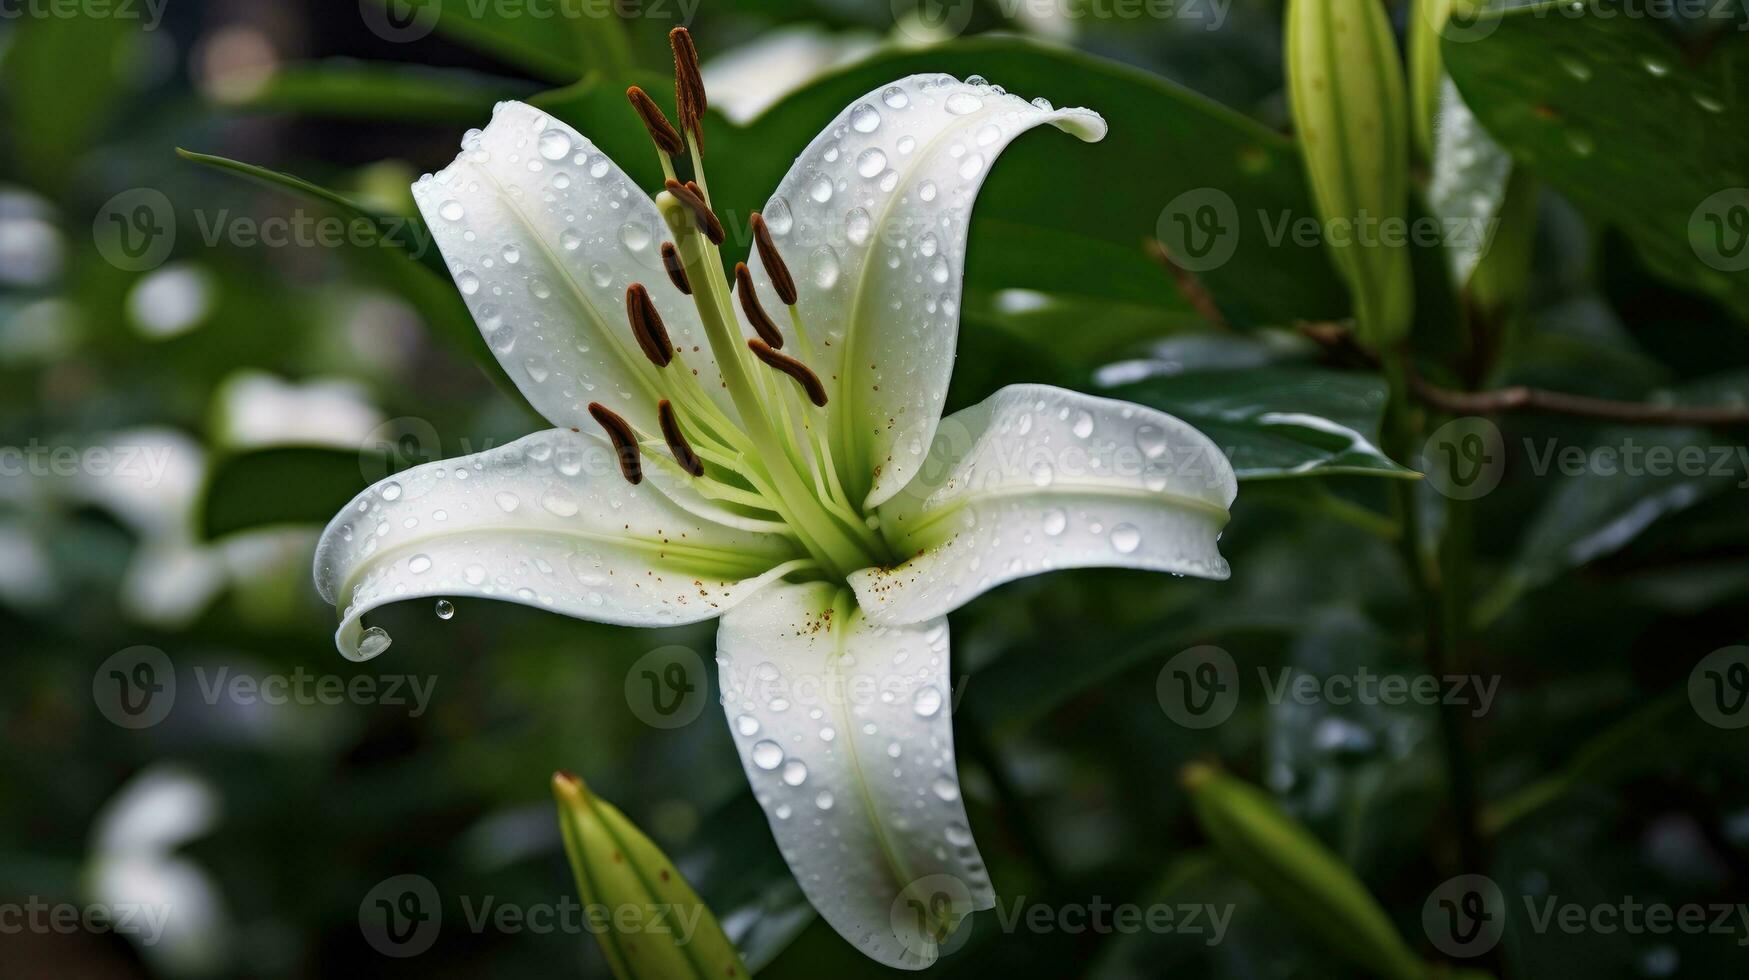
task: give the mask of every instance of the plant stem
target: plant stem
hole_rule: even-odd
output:
[[[1440,543],[1440,573],[1436,578],[1422,558],[1423,532],[1414,483],[1402,482],[1393,487],[1398,521],[1403,532],[1397,540],[1400,555],[1421,601],[1424,617],[1425,657],[1429,673],[1440,678],[1461,669],[1462,635],[1458,624],[1467,614],[1468,566],[1469,562],[1467,512],[1448,506],[1446,533]],[[1461,873],[1482,873],[1486,866],[1480,837],[1473,765],[1468,748],[1465,716],[1458,705],[1441,703],[1440,727],[1449,796],[1456,825],[1456,843]],[[1416,429],[1409,404],[1409,370],[1406,358],[1387,357],[1384,364],[1391,395],[1385,421],[1385,435],[1392,458],[1403,459],[1411,457]]]

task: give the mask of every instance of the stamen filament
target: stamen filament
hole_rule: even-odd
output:
[[[738,338],[728,300],[728,285],[716,252],[699,229],[696,210],[682,204],[670,185],[670,193],[657,201],[676,236],[676,242],[690,282],[695,286],[694,300],[738,414],[755,451],[743,472],[752,481],[752,471],[763,466],[774,491],[773,499],[810,552],[833,574],[841,576],[875,563],[864,543],[848,534],[801,479],[772,426]]]

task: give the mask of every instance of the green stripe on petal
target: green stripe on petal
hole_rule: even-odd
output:
[[[899,629],[876,626],[856,608],[848,590],[818,582],[800,585],[774,583],[725,616],[718,631],[718,659],[724,708],[747,776],[783,855],[808,899],[833,928],[866,955],[890,967],[919,970],[936,961],[942,944],[971,910],[993,907],[994,897],[961,801],[953,743],[947,623],[943,617]]]
[[[639,487],[625,484],[610,446],[600,439],[564,430],[549,430],[480,454],[417,466],[371,487],[339,512],[324,531],[315,556],[315,578],[322,597],[342,608],[337,644],[348,657],[365,660],[386,648],[386,637],[363,631],[361,616],[382,604],[425,596],[470,596],[504,599],[593,621],[626,625],[670,625],[716,618],[768,579],[798,567],[799,549],[788,537],[731,528],[699,517],[676,501],[693,491],[657,469]]]
[[[1096,566],[1130,567],[1224,580],[1229,570],[1216,545],[1236,493],[1235,474],[1225,455],[1212,441],[1182,420],[1147,407],[1043,385],[1015,385],[945,419],[914,481],[879,510],[881,528],[897,552],[911,558],[895,567],[860,570],[850,580],[864,609],[877,622],[908,623],[940,616],[1005,581],[1056,569]]]

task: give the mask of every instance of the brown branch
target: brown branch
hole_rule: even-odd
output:
[[[1195,274],[1179,265],[1172,257],[1164,243],[1154,238],[1147,238],[1144,244],[1149,256],[1168,272],[1176,289],[1186,300],[1194,311],[1213,326],[1219,329],[1227,329],[1228,325],[1209,291]]]
[[[1411,370],[1409,377],[1410,387],[1418,400],[1447,413],[1461,415],[1490,415],[1518,411],[1534,411],[1645,426],[1732,426],[1749,425],[1749,406],[1701,406],[1652,404],[1609,400],[1520,386],[1474,392],[1455,391],[1438,387]]]
[[[1410,390],[1418,401],[1452,415],[1495,415],[1524,410],[1644,426],[1749,426],[1749,406],[1698,406],[1653,404],[1609,400],[1521,386],[1471,392],[1443,388],[1422,377],[1409,362],[1406,372]],[[1359,346],[1348,329],[1337,323],[1299,323],[1298,330],[1338,359],[1375,367],[1379,364],[1377,357]]]

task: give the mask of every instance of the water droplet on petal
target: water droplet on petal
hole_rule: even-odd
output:
[[[1139,546],[1141,542],[1141,533],[1133,524],[1121,523],[1112,528],[1109,539],[1114,549],[1122,554],[1128,554],[1134,552]]]
[[[860,103],[851,110],[850,117],[851,128],[860,133],[870,133],[874,131],[880,126],[881,120],[880,114],[873,106],[866,103]]]
[[[950,114],[963,115],[978,111],[983,105],[982,100],[977,96],[967,92],[958,92],[946,99],[945,108]]]
[[[824,203],[830,200],[833,194],[833,186],[830,179],[822,175],[815,178],[809,187],[809,197],[816,202]]]
[[[760,724],[756,718],[747,714],[741,714],[736,721],[737,730],[743,737],[750,737],[756,734],[760,729]]]
[[[620,239],[625,248],[638,253],[648,247],[651,241],[651,230],[642,223],[635,221],[630,221],[621,226]]]
[[[833,806],[835,802],[834,796],[829,790],[821,790],[815,797],[815,804],[817,808],[823,811],[830,810]]]
[[[1047,487],[1054,481],[1054,469],[1049,462],[1041,460],[1033,465],[1030,470],[1033,483],[1039,487]]]
[[[790,760],[784,764],[781,776],[784,783],[791,786],[798,786],[807,780],[808,770],[805,764],[799,760]]]
[[[557,161],[562,159],[571,151],[572,143],[570,137],[563,131],[555,128],[547,130],[539,139],[538,148],[541,156],[550,161]]]
[[[440,599],[435,602],[435,613],[438,618],[445,621],[452,619],[455,614],[455,608],[449,600]]]
[[[439,211],[440,216],[449,221],[460,221],[464,216],[465,212],[460,202],[455,200],[450,200],[440,206]]]
[[[859,154],[856,163],[857,173],[866,178],[873,178],[879,175],[886,167],[886,157],[883,151],[877,148],[869,148]]]
[[[915,713],[921,717],[933,717],[940,709],[942,705],[942,694],[934,685],[925,685],[917,690],[913,697],[913,706]]]
[[[372,627],[365,629],[361,635],[357,653],[359,660],[368,659],[378,656],[390,647],[392,640],[387,631],[380,627]]]
[[[932,791],[939,799],[950,802],[959,798],[960,793],[957,783],[945,775],[934,780],[931,786]]]
[[[1067,528],[1067,514],[1062,508],[1052,508],[1046,512],[1043,518],[1043,530],[1047,535],[1054,536],[1061,534]]]
[[[515,512],[521,501],[517,495],[508,491],[499,491],[494,498],[498,507],[506,513]]]
[[[810,256],[810,268],[814,282],[820,289],[830,289],[837,283],[840,272],[840,264],[836,251],[829,245],[820,245]]]
[[[784,754],[782,749],[776,742],[766,739],[758,742],[754,745],[751,754],[752,761],[758,768],[769,771],[777,768],[783,760]]]
[[[410,558],[408,564],[408,571],[414,574],[422,574],[429,571],[432,566],[432,560],[427,554],[417,554]]]
[[[882,98],[885,104],[894,109],[903,108],[909,104],[909,97],[904,90],[895,85],[883,89]]]
[[[872,218],[865,209],[859,207],[849,211],[846,216],[846,238],[852,244],[860,245],[866,243],[869,238],[872,227]]]
[[[394,501],[399,499],[402,495],[403,490],[399,483],[392,481],[382,487],[381,496],[384,501]]]

